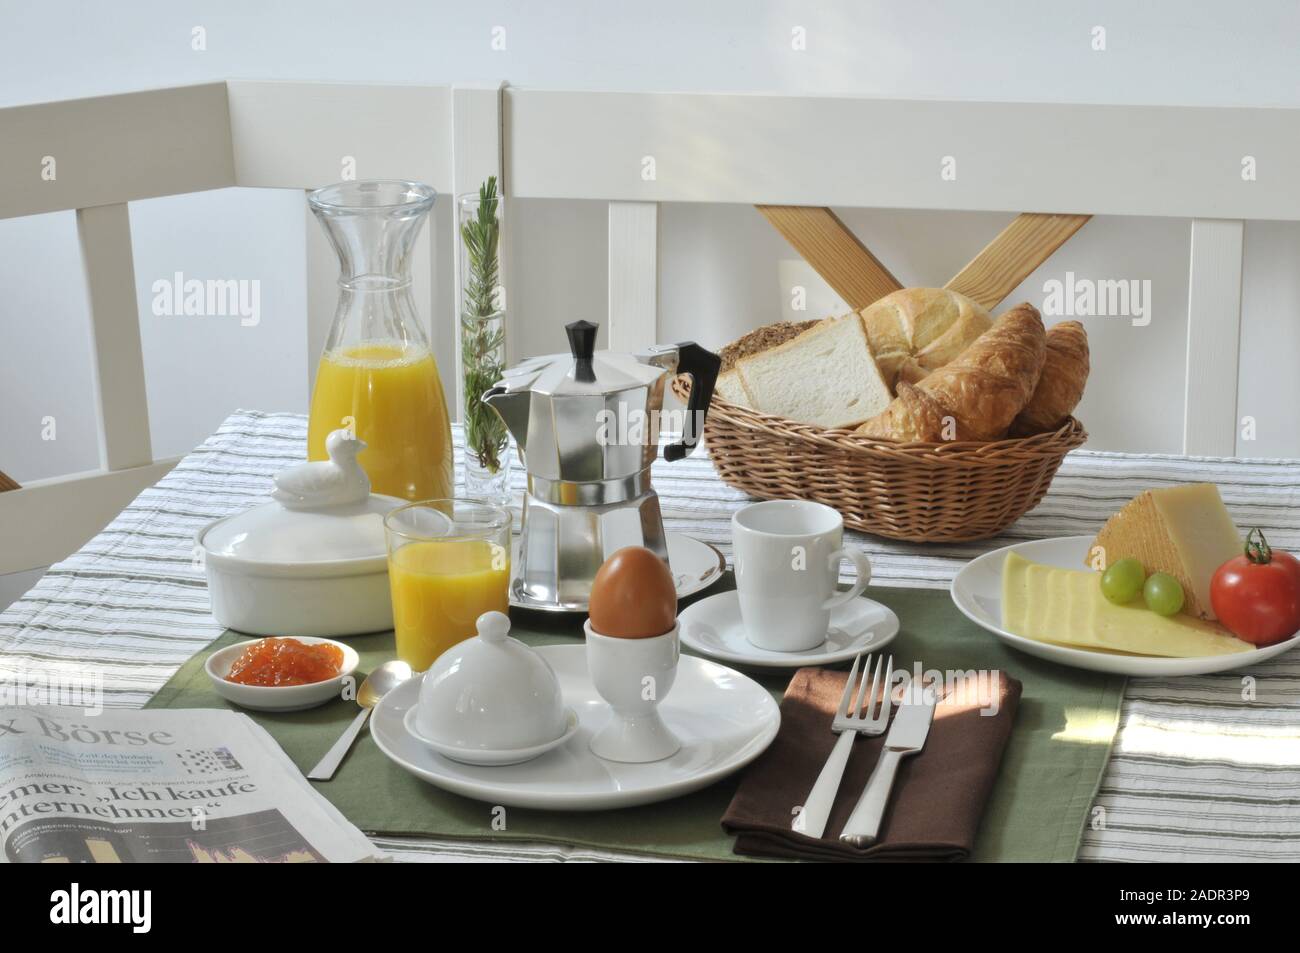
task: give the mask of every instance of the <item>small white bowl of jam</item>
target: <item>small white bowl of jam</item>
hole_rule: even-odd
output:
[[[263,711],[296,711],[316,707],[343,695],[344,688],[360,662],[355,650],[343,643],[323,638],[299,636],[291,638],[273,637],[240,642],[211,653],[205,664],[205,669],[217,693],[226,700],[244,708]]]

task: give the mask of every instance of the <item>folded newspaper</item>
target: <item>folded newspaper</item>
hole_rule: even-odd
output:
[[[210,863],[271,862],[349,862],[387,859],[339,811],[315,791],[271,736],[247,716],[226,710],[105,710],[89,715],[85,709],[61,707],[0,707],[0,842],[3,862],[177,862]]]

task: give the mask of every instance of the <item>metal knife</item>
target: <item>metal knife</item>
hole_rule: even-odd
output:
[[[866,847],[875,844],[890,796],[898,766],[904,757],[918,753],[924,746],[934,714],[935,698],[933,691],[910,689],[907,695],[907,699],[898,709],[878,761],[858,802],[840,834],[840,839],[857,847]]]

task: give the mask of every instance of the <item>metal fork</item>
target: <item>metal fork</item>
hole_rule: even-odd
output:
[[[857,683],[859,664],[865,658],[859,654],[854,660],[831,729],[840,736],[804,803],[792,823],[792,830],[815,838],[823,836],[850,753],[854,738],[859,734],[874,736],[883,734],[888,723],[891,709],[889,687],[892,675],[892,654],[886,662],[883,683],[885,690],[878,706],[877,697],[883,660],[877,656],[868,689],[868,675],[871,670],[870,656],[862,667],[861,682]]]

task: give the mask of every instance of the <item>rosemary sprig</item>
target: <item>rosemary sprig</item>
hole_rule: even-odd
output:
[[[505,321],[495,305],[499,279],[499,224],[497,218],[498,199],[496,177],[492,176],[481,186],[476,217],[462,224],[460,231],[468,266],[463,295],[461,326],[463,379],[466,398],[465,423],[467,451],[472,452],[482,467],[495,474],[501,466],[500,454],[506,444],[506,431],[502,419],[478,398],[501,378],[503,371],[501,360]]]

